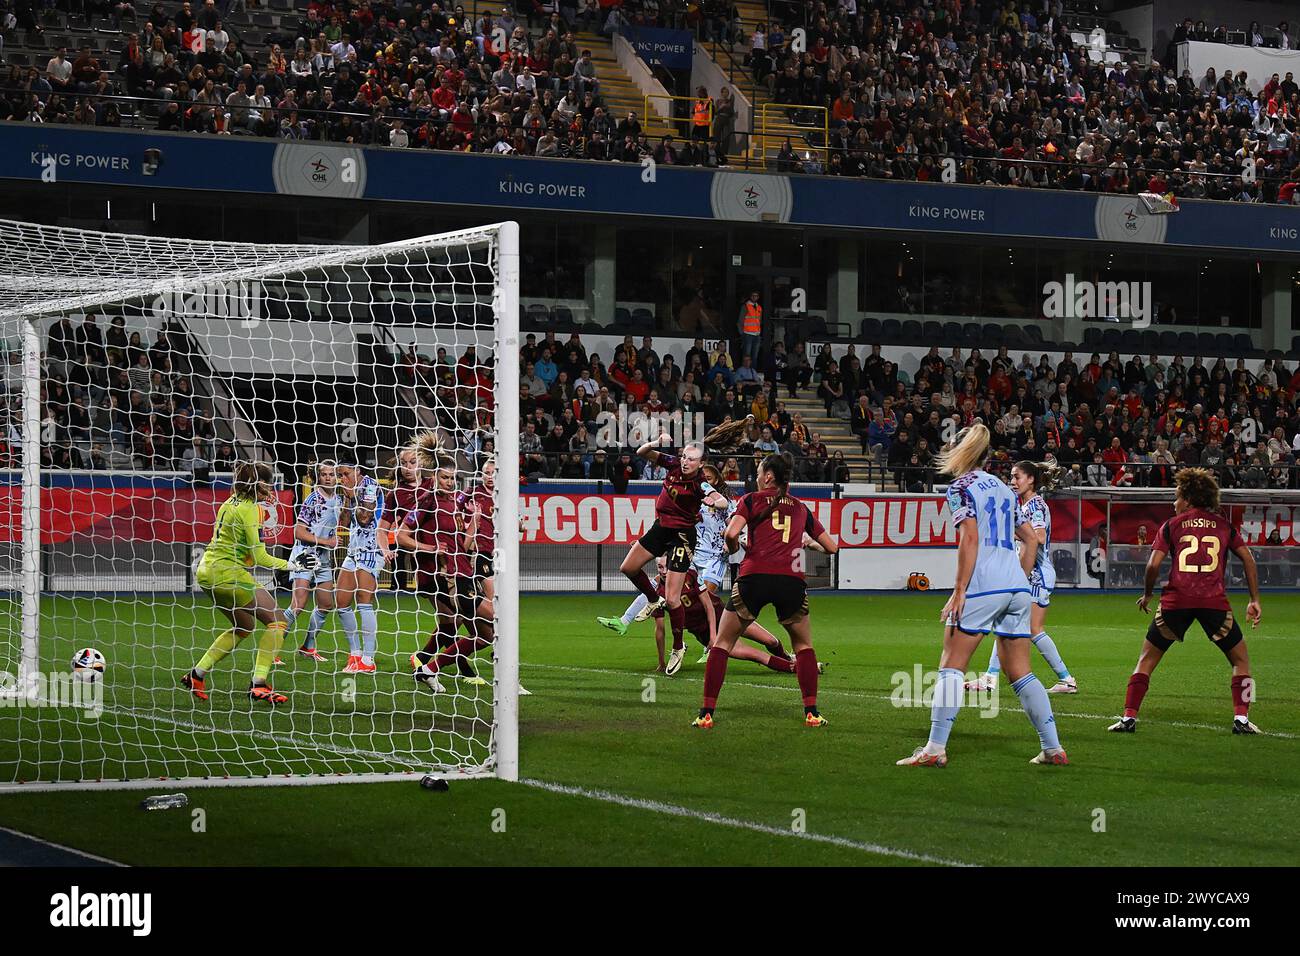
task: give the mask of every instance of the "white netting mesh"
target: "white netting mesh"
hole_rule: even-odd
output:
[[[492,572],[503,548],[517,548],[517,537],[497,539],[491,523],[501,492],[484,483],[498,428],[497,359],[518,347],[498,317],[517,308],[502,276],[501,226],[370,247],[275,246],[187,241],[0,222],[0,310],[6,355],[4,506],[0,538],[0,783],[418,772],[492,772],[495,752]],[[261,539],[274,558],[313,552],[322,565],[293,589],[288,572],[205,556],[237,462],[269,464],[276,491],[262,506]],[[28,321],[40,331],[41,543],[35,585],[39,592],[39,642],[22,620],[22,341]],[[249,698],[268,621],[297,607],[267,682],[288,701],[275,707]],[[400,449],[428,430],[439,436],[452,488],[439,498],[431,473],[401,473]],[[204,675],[206,702],[180,684],[233,621],[237,646]],[[108,659],[101,681],[71,675],[73,654],[90,646]],[[414,680],[412,655],[428,644],[438,683]],[[383,509],[372,519],[363,489],[377,481]],[[21,674],[23,651],[38,648],[38,672]],[[433,508],[450,524],[436,529],[418,514]],[[232,620],[215,608],[214,593],[236,609]],[[356,464],[355,470],[323,468],[327,461]],[[396,535],[414,509],[409,538]]]

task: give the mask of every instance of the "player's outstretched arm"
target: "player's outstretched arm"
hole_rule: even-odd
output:
[[[1262,612],[1261,608],[1257,566],[1252,553],[1248,546],[1242,545],[1234,549],[1234,553],[1243,564],[1250,600],[1247,607],[1247,618],[1252,627],[1257,627],[1260,621]]]
[[[1144,594],[1137,599],[1137,605],[1144,613],[1148,612],[1149,604],[1153,595],[1155,586],[1159,576],[1159,571],[1167,552],[1153,547],[1145,569]]]

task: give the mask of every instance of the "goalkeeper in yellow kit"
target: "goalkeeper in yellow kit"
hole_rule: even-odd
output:
[[[249,688],[250,699],[279,705],[288,699],[270,688],[266,682],[274,659],[282,644],[287,626],[286,617],[271,594],[257,583],[249,568],[260,566],[278,570],[311,571],[317,560],[314,554],[304,553],[292,562],[269,555],[261,539],[260,530],[263,519],[262,503],[273,495],[271,467],[265,463],[241,462],[235,465],[231,497],[219,508],[212,540],[199,564],[196,577],[201,588],[211,596],[217,609],[230,620],[231,627],[219,634],[195,667],[181,678],[182,685],[201,700],[209,700],[205,685],[207,674],[245,638],[255,631],[259,620],[265,627],[259,639],[253,678]]]

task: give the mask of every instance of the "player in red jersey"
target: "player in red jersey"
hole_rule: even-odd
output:
[[[704,455],[704,443],[692,443],[685,446],[680,457],[659,451],[653,442],[647,442],[637,450],[639,456],[666,469],[667,473],[655,504],[656,518],[652,526],[629,550],[619,569],[653,605],[661,600],[644,568],[647,563],[661,556],[667,557],[666,585],[663,599],[667,607],[673,635],[673,648],[665,671],[670,677],[680,669],[686,652],[683,638],[684,614],[681,596],[686,574],[691,568],[696,539],[696,526],[702,504],[725,510],[729,501],[708,483],[701,467]]]
[[[436,433],[424,432],[413,445],[424,468],[434,473],[433,493],[424,496],[419,507],[408,514],[398,533],[399,544],[415,553],[419,571],[416,590],[428,596],[436,613],[436,627],[423,649],[411,656],[416,680],[438,693],[444,689],[437,675],[454,662],[462,675],[472,683],[487,683],[473,672],[467,658],[493,641],[492,615],[476,585],[470,552],[466,545],[466,519],[462,497],[456,493],[456,475],[453,460],[440,450]],[[468,637],[457,637],[460,626],[465,626]]]
[[[495,503],[494,494],[496,466],[494,458],[489,458],[483,465],[479,484],[464,496],[468,521],[466,531],[467,545],[472,554],[473,568],[476,585],[486,600],[490,615],[494,613],[491,603],[495,596],[494,552],[495,544],[494,515]]]
[[[692,726],[706,729],[713,727],[713,713],[726,673],[727,661],[741,633],[770,602],[790,637],[795,654],[795,670],[802,695],[806,726],[821,727],[828,722],[817,712],[816,699],[819,669],[812,644],[804,569],[804,548],[809,547],[827,554],[835,554],[838,546],[805,504],[789,494],[788,485],[794,463],[788,454],[770,454],[761,462],[758,479],[759,490],[742,497],[724,535],[728,552],[737,551],[741,531],[748,528],[748,544],[732,594],[724,612],[718,637],[708,653],[701,709]]]
[[[723,603],[711,589],[701,584],[693,568],[687,575],[682,594],[682,602],[685,609],[685,628],[705,649],[706,654],[717,637],[719,623],[724,613]],[[742,631],[741,636],[761,647],[738,643],[730,650],[730,658],[756,662],[772,670],[784,673],[795,673],[795,660],[786,652],[779,639],[756,622],[752,622]],[[665,672],[665,644],[664,611],[660,609],[652,613],[655,620],[655,637],[658,654],[658,672]],[[658,560],[660,575],[658,579],[659,593],[663,594],[664,558]]]
[[[1150,676],[1174,641],[1182,641],[1193,621],[1199,624],[1206,635],[1225,654],[1232,668],[1231,693],[1234,709],[1233,734],[1256,734],[1261,731],[1247,717],[1254,690],[1244,636],[1229,603],[1224,583],[1227,553],[1235,554],[1242,562],[1250,597],[1246,614],[1253,629],[1261,619],[1257,566],[1237,528],[1219,511],[1219,486],[1212,472],[1201,468],[1185,468],[1176,473],[1175,515],[1158,531],[1146,569],[1144,593],[1136,603],[1146,613],[1166,554],[1174,556],[1167,585],[1162,589],[1159,607],[1149,627],[1136,669],[1128,681],[1124,715],[1108,728],[1111,732],[1134,733],[1140,707],[1150,684]]]
[[[391,544],[396,545],[396,531],[402,527],[407,516],[418,507],[421,498],[432,491],[432,480],[425,476],[421,467],[417,450],[408,447],[399,450],[394,471],[394,486],[391,494],[392,510],[391,527],[395,530]],[[393,567],[394,589],[397,593],[403,593],[408,588],[415,566],[412,554],[404,550],[397,550]]]

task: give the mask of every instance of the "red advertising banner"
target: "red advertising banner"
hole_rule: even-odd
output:
[[[230,495],[229,490],[145,487],[109,488],[46,488],[41,491],[41,527],[43,544],[92,539],[163,543],[207,544],[212,536],[217,510]],[[294,496],[290,491],[277,492],[278,508],[272,509],[263,527],[263,540],[268,544],[292,544]],[[0,543],[21,541],[21,489],[0,486]]]
[[[842,548],[901,548],[956,547],[956,534],[943,496],[885,496],[806,500],[809,506]],[[638,539],[654,522],[654,496],[558,494],[522,495],[520,510],[524,544],[593,544],[626,545]],[[1117,543],[1136,543],[1144,531],[1146,542],[1152,542],[1161,525],[1173,514],[1173,504],[1111,502],[1101,499],[1058,498],[1049,500],[1053,521],[1053,541],[1060,543],[1081,540],[1085,545],[1097,538],[1110,519],[1111,539]],[[1249,545],[1262,545],[1271,531],[1277,528],[1283,545],[1300,544],[1300,508],[1283,505],[1233,506],[1227,511]]]

